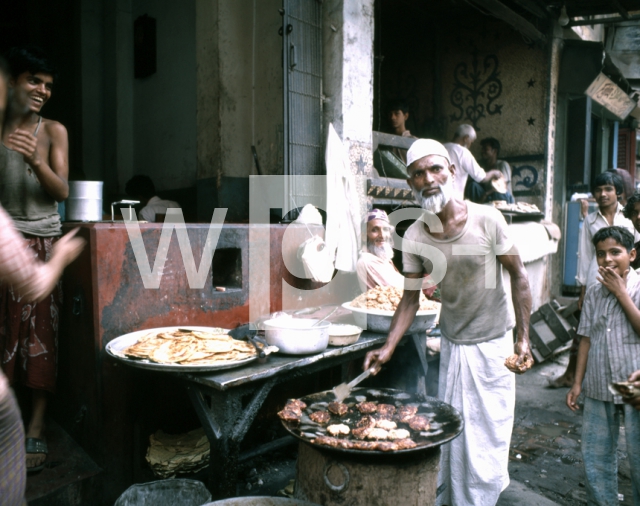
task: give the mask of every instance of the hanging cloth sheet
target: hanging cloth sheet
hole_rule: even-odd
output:
[[[348,272],[355,272],[360,248],[361,236],[361,220],[359,206],[359,197],[355,177],[350,168],[349,160],[343,144],[332,124],[330,124],[326,151],[327,211],[327,218],[325,240],[329,254],[335,258],[335,269]]]

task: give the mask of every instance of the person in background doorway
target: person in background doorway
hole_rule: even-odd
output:
[[[623,210],[624,215],[633,225],[636,232],[640,233],[640,192],[635,192],[629,197]],[[631,267],[634,269],[640,269],[640,241],[636,241],[634,247],[636,254],[635,258],[631,263]]]
[[[633,179],[627,170],[617,168],[612,168],[607,171],[617,174],[620,178],[623,184],[623,191],[619,197],[620,203],[624,206],[626,206],[628,198],[630,198],[635,192],[635,187]]]
[[[481,139],[481,156],[485,170],[498,170],[503,176],[506,186],[507,192],[513,196],[512,181],[512,173],[511,168],[507,162],[498,158],[500,151],[500,144],[498,140],[492,137]]]
[[[0,205],[0,278],[3,283],[10,283],[17,294],[24,299],[37,301],[47,296],[54,287],[65,266],[75,259],[84,246],[84,240],[74,237],[75,231],[61,238],[54,246],[50,260],[44,264],[32,256],[24,246],[24,239],[15,229],[10,217]],[[0,496],[3,506],[20,506],[25,504],[24,495],[26,484],[26,460],[24,431],[18,406],[6,376],[0,368]],[[2,135],[7,99],[8,72],[4,60],[0,57],[0,138]]]
[[[388,117],[391,128],[391,133],[399,136],[415,138],[406,127],[406,122],[409,117],[409,110],[407,105],[405,102],[397,100],[389,103],[388,109]],[[407,150],[401,148],[393,147],[391,151],[406,164],[406,158]]]
[[[589,286],[585,298],[577,334],[581,336],[574,382],[566,398],[566,404],[573,412],[578,410],[578,397],[584,392],[584,404],[582,434],[582,449],[589,504],[606,505],[618,504],[617,450],[620,425],[624,427],[627,450],[630,467],[634,506],[640,506],[640,413],[624,403],[622,397],[611,392],[608,386],[613,382],[627,381],[630,371],[640,370],[640,275],[629,266],[635,256],[634,237],[628,229],[616,226],[608,226],[600,229],[592,238],[598,265],[598,282]]]
[[[34,47],[21,47],[10,50],[7,56],[11,74],[9,83],[12,93],[0,147],[0,202],[24,237],[24,245],[34,257],[45,262],[50,259],[61,233],[61,221],[57,204],[68,197],[68,141],[66,128],[58,122],[44,118],[39,114],[51,97],[56,76],[56,68],[42,50]],[[19,383],[27,387],[31,395],[31,412],[26,434],[27,468],[35,471],[43,468],[48,450],[44,436],[44,418],[49,393],[55,393],[57,366],[58,325],[62,295],[60,283],[49,296],[38,302],[20,297],[9,283],[0,289],[0,354],[2,368],[12,384]]]
[[[608,171],[597,175],[592,188],[592,193],[598,205],[598,210],[586,216],[580,234],[579,240],[577,273],[576,280],[581,287],[581,291],[578,302],[578,308],[581,310],[587,288],[597,282],[598,268],[595,249],[592,241],[597,231],[605,227],[615,225],[625,228],[633,235],[640,239],[640,234],[636,234],[632,222],[624,216],[622,205],[618,201],[623,191],[622,181],[617,174]],[[574,381],[580,338],[577,334],[572,341],[569,363],[564,373],[550,382],[548,386],[554,388],[571,387]]]
[[[182,207],[177,202],[173,201],[160,199],[156,194],[155,186],[151,178],[145,175],[136,175],[129,180],[126,184],[125,190],[126,194],[141,202],[143,206],[140,212],[140,219],[150,222],[156,222],[160,216],[166,214],[167,209],[172,208],[178,208]]]
[[[500,177],[501,173],[497,170],[491,170],[487,172],[478,164],[473,155],[469,150],[477,136],[474,128],[470,125],[466,124],[462,124],[457,127],[454,135],[453,142],[443,144],[448,151],[451,164],[456,167],[455,176],[452,181],[454,194],[456,198],[463,199],[466,183],[469,176],[475,181],[482,184],[489,182]]]

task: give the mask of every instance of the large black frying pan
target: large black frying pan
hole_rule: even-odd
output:
[[[439,446],[455,438],[462,432],[464,423],[460,414],[455,408],[433,397],[425,397],[393,389],[355,388],[343,402],[350,407],[349,412],[341,417],[333,415],[331,421],[325,425],[320,425],[312,421],[308,416],[315,411],[326,410],[328,403],[336,400],[332,390],[316,393],[300,399],[308,405],[299,424],[281,420],[285,429],[295,437],[317,449],[362,456],[375,454],[380,455],[394,455],[418,452]],[[354,405],[361,401],[369,401],[381,404],[404,405],[411,404],[418,405],[418,414],[425,414],[429,419],[432,425],[427,431],[421,432],[414,431],[403,424],[399,424],[399,428],[405,428],[409,430],[412,438],[418,445],[414,448],[394,451],[364,450],[348,449],[315,444],[310,441],[317,435],[329,435],[326,431],[327,426],[333,424],[344,423],[352,429],[361,416]]]

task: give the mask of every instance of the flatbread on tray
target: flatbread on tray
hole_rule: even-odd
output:
[[[121,351],[126,356],[141,359],[146,359],[152,362],[163,364],[198,365],[212,365],[230,361],[239,361],[257,356],[255,349],[250,343],[236,340],[227,335],[225,329],[214,329],[208,332],[183,329],[179,329],[174,331],[152,332],[143,336],[134,344]]]

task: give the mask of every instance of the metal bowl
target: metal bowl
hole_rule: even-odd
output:
[[[219,501],[204,504],[201,506],[318,506],[317,504],[297,499],[289,499],[285,497],[257,497],[235,497],[231,499],[223,499]]]
[[[343,307],[351,311],[357,325],[373,332],[384,333],[389,332],[394,312],[374,309],[352,307],[349,303],[343,303]],[[408,335],[419,333],[423,333],[427,330],[434,327],[439,311],[435,309],[426,311],[418,311],[411,326],[409,328],[406,333]]]
[[[312,326],[320,320],[316,319],[288,318],[278,318],[276,319],[267,320],[263,323],[265,331],[265,340],[269,345],[278,346],[280,353],[295,355],[303,355],[319,353],[323,351],[328,347],[329,339],[329,335],[328,330],[331,324],[325,321],[316,326]]]
[[[332,324],[329,329],[329,345],[334,346],[346,346],[357,342],[362,332],[361,328],[354,325],[344,324]]]
[[[319,506],[313,503],[296,499],[292,499],[279,497],[263,497],[256,496],[252,497],[240,497],[221,500],[205,504],[204,506]]]

